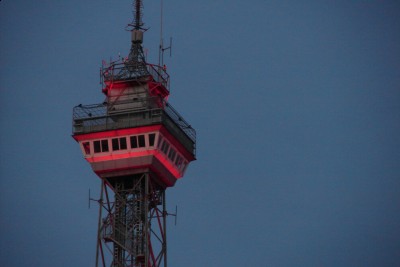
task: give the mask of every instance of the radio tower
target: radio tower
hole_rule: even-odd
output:
[[[106,97],[103,103],[91,105],[79,105],[73,108],[73,137],[79,144],[84,156],[101,181],[101,187],[96,255],[96,266],[128,267],[150,267],[167,266],[167,239],[166,218],[168,214],[166,210],[166,189],[173,186],[177,180],[183,176],[189,163],[195,159],[196,132],[167,101],[169,94],[169,76],[166,71],[165,67],[147,63],[142,48],[144,30],[142,20],[143,0],[133,0],[134,18],[131,28],[131,49],[128,57],[102,65],[101,74],[102,91]]]

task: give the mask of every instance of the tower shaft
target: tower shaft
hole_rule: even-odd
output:
[[[99,222],[100,226],[98,240],[97,254],[100,259],[96,259],[103,264],[95,266],[106,266],[107,259],[102,255],[105,249],[112,251],[111,267],[156,267],[167,266],[166,257],[166,242],[165,229],[166,221],[165,200],[165,189],[158,186],[152,181],[150,173],[142,173],[126,177],[116,177],[102,180],[102,194],[106,198],[101,200],[103,209],[105,213],[104,217],[99,216]],[[114,195],[113,199],[109,199],[110,193]]]

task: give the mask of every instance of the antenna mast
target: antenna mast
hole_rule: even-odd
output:
[[[170,38],[170,43],[169,47],[164,47],[163,36],[163,0],[160,0],[161,4],[160,24],[160,36],[159,55],[159,65],[162,66],[164,65],[164,51],[166,50],[170,50],[170,55],[171,57],[172,47],[172,38]]]
[[[161,56],[163,44],[163,0],[160,0],[161,7],[160,10],[160,38],[159,53],[159,57],[158,64],[161,65]]]
[[[134,0],[133,6],[134,18],[134,24],[133,26],[135,30],[139,30],[142,29],[143,24],[142,19],[143,14],[142,9],[143,11],[143,5],[142,0]]]
[[[142,20],[143,14],[143,4],[142,0],[133,0],[133,22],[127,26],[132,27],[131,34],[131,47],[128,59],[129,59],[129,64],[133,67],[131,68],[134,72],[143,74],[144,75],[148,73],[146,66],[146,62],[144,54],[142,45],[143,41],[143,34],[145,30],[143,27],[144,24]]]

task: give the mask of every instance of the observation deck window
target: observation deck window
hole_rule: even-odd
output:
[[[158,148],[172,164],[174,164],[179,171],[184,172],[186,168],[188,163],[181,154],[177,151],[175,147],[169,143],[167,139],[165,139],[161,136],[160,135],[158,144]]]
[[[183,165],[183,160],[181,156],[178,155],[176,159],[175,164],[178,168],[179,169],[181,169],[182,163]]]
[[[145,141],[145,136],[143,135],[139,135],[138,138],[139,147],[144,147],[146,146]]]
[[[161,151],[166,155],[168,155],[168,151],[170,146],[169,143],[165,140],[163,140],[163,142],[161,146]]]
[[[90,155],[91,151],[90,146],[90,142],[83,142],[82,145],[84,152],[86,155]]]
[[[156,134],[152,133],[154,134],[150,134],[148,135],[149,141],[149,146],[154,146],[155,142],[155,140]]]
[[[120,150],[124,150],[127,149],[127,145],[126,138],[124,137],[120,138],[116,138],[112,139],[112,147],[114,151]]]
[[[131,136],[130,139],[131,144],[131,148],[139,148],[144,147],[146,146],[145,141],[145,136],[143,135],[139,135],[137,136]]]
[[[163,140],[164,140],[162,136],[159,137],[158,145],[158,149],[161,149],[161,145],[163,144]]]
[[[108,152],[109,150],[108,141],[107,139],[105,140],[98,140],[93,142],[94,146],[94,153]]]
[[[168,154],[168,158],[173,162],[174,162],[176,154],[176,151],[171,147]]]

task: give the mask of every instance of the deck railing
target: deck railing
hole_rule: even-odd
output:
[[[168,103],[162,100],[153,98],[146,98],[128,102],[113,103],[113,106],[121,105],[125,109],[108,110],[109,106],[105,103],[90,105],[79,105],[73,108],[73,127],[72,132],[75,135],[127,128],[131,128],[157,124],[163,124],[173,134],[182,140],[185,147],[191,151],[195,152],[196,132],[186,120]],[[131,106],[136,108],[129,108]]]
[[[155,82],[160,83],[169,91],[170,83],[170,78],[164,67],[152,64],[141,62],[132,63],[127,61],[119,60],[120,61],[113,62],[108,66],[103,66],[101,69],[101,82],[114,81],[112,82],[121,81],[126,81],[133,80],[145,77],[150,75]]]

